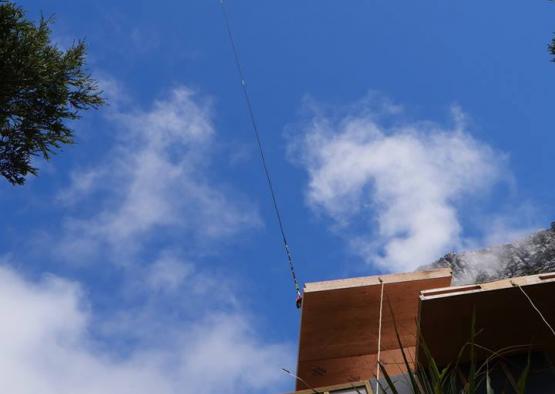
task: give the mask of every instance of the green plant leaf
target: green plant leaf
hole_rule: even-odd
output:
[[[500,364],[503,371],[507,379],[507,380],[511,385],[514,390],[518,393],[518,386],[512,374],[505,363],[502,361],[500,361]]]
[[[491,385],[491,378],[489,372],[489,367],[486,371],[486,393],[489,394],[494,394],[494,391]]]
[[[531,361],[531,352],[529,351],[528,353],[526,366],[522,373],[521,373],[517,382],[517,386],[518,392],[520,394],[524,394],[527,382],[530,369]]]
[[[386,381],[388,386],[393,394],[398,394],[397,390],[387,371],[381,362],[379,362],[379,367]],[[378,379],[378,383],[380,386],[381,388],[381,384]]]
[[[472,316],[471,325],[470,341],[469,345],[470,363],[468,374],[468,379],[467,394],[474,394],[476,391],[476,356],[475,352],[476,348],[475,345],[476,323],[476,312],[474,308]]]

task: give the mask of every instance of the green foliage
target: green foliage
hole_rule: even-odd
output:
[[[70,48],[64,51],[57,48],[50,40],[52,18],[42,18],[36,25],[26,18],[24,11],[11,1],[0,1],[0,174],[13,184],[23,184],[28,174],[37,175],[37,169],[31,164],[34,157],[48,158],[64,144],[73,143],[73,133],[67,122],[79,118],[79,111],[91,108],[96,108],[104,103],[96,82],[84,71],[86,47],[83,41],[78,41]]]
[[[455,360],[446,366],[440,369],[429,350],[423,338],[421,338],[420,345],[423,352],[424,360],[417,369],[413,370],[411,363],[408,359],[397,328],[394,324],[399,345],[408,377],[408,382],[411,392],[415,394],[476,394],[481,393],[494,394],[491,379],[492,370],[499,365],[506,379],[516,394],[524,394],[530,370],[531,360],[531,352],[529,351],[526,365],[516,381],[512,373],[504,362],[506,356],[526,350],[529,346],[513,346],[497,351],[493,351],[477,344],[476,339],[480,332],[475,329],[476,320],[473,316],[469,339],[460,350]],[[384,393],[397,393],[395,380],[389,375],[384,365],[380,363],[379,367],[385,381],[385,385],[379,384]],[[477,352],[488,356],[482,361],[478,362]]]

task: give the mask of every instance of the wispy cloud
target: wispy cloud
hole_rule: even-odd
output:
[[[121,107],[119,97],[120,88],[115,88],[111,81],[108,91],[116,94],[114,109],[108,118],[116,125],[117,135],[115,145],[96,165],[73,173],[71,185],[59,194],[58,199],[68,205],[74,205],[101,191],[96,202],[101,208],[87,218],[77,212],[68,216],[65,222],[66,235],[60,244],[59,255],[88,259],[97,251],[108,249],[118,251],[118,257],[137,251],[144,239],[156,231],[179,230],[190,237],[205,240],[231,236],[244,229],[259,226],[260,222],[255,205],[240,194],[211,179],[209,168],[215,131],[211,121],[210,102],[197,97],[191,90],[184,87],[174,89],[165,99],[157,101],[147,110]],[[84,252],[80,257],[78,251]]]
[[[464,113],[457,107],[453,107],[451,124],[446,126],[431,122],[412,122],[403,120],[402,109],[388,102],[374,98],[339,116],[323,111],[316,106],[317,112],[304,127],[303,134],[294,138],[290,155],[305,167],[309,176],[307,195],[309,206],[332,217],[338,229],[349,241],[352,247],[369,262],[385,270],[409,270],[431,262],[447,252],[461,247],[464,243],[459,207],[464,203],[487,194],[495,184],[508,176],[505,155],[476,139],[468,132]]]
[[[192,264],[185,263],[168,253],[165,253],[161,256],[148,267],[148,272],[144,275],[146,287],[152,291],[173,292],[180,288],[186,279],[191,276],[193,268]]]

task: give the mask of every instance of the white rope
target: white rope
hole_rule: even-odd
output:
[[[376,372],[376,394],[380,393],[379,392],[380,367],[381,342],[382,319],[383,301],[384,283],[382,278],[378,278],[381,284],[380,304],[379,313],[378,341],[377,360],[376,367],[377,371]]]
[[[539,309],[534,303],[530,297],[524,290],[522,287],[513,281],[511,281],[512,284],[520,289],[531,305],[539,315],[543,321],[550,330],[553,335],[555,336],[555,331],[554,329],[549,323]]]

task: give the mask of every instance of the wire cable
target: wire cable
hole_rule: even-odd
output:
[[[288,261],[290,270],[296,293],[296,306],[300,309],[302,302],[302,298],[300,289],[294,268],[292,256],[286,236],[282,219],[278,205],[271,177],[266,160],[257,123],[255,119],[254,112],[249,93],[248,92],[247,85],[243,70],[238,53],[237,45],[232,32],[228,14],[223,0],[219,0],[225,23],[227,33],[231,46],[235,63],[239,76],[244,98],[248,111],[251,124],[256,140],[261,161],[271,196],[276,217],[279,227],[285,251]]]
[[[521,286],[513,281],[510,282],[515,286],[518,287],[527,299],[533,308],[538,314],[554,336],[555,336],[555,331],[554,329],[547,320],[539,309],[532,300],[531,298],[524,290]]]
[[[283,371],[294,378],[302,383],[311,390],[313,394],[321,394],[321,393],[311,386],[303,379],[293,373],[290,370],[283,368],[280,369]]]

